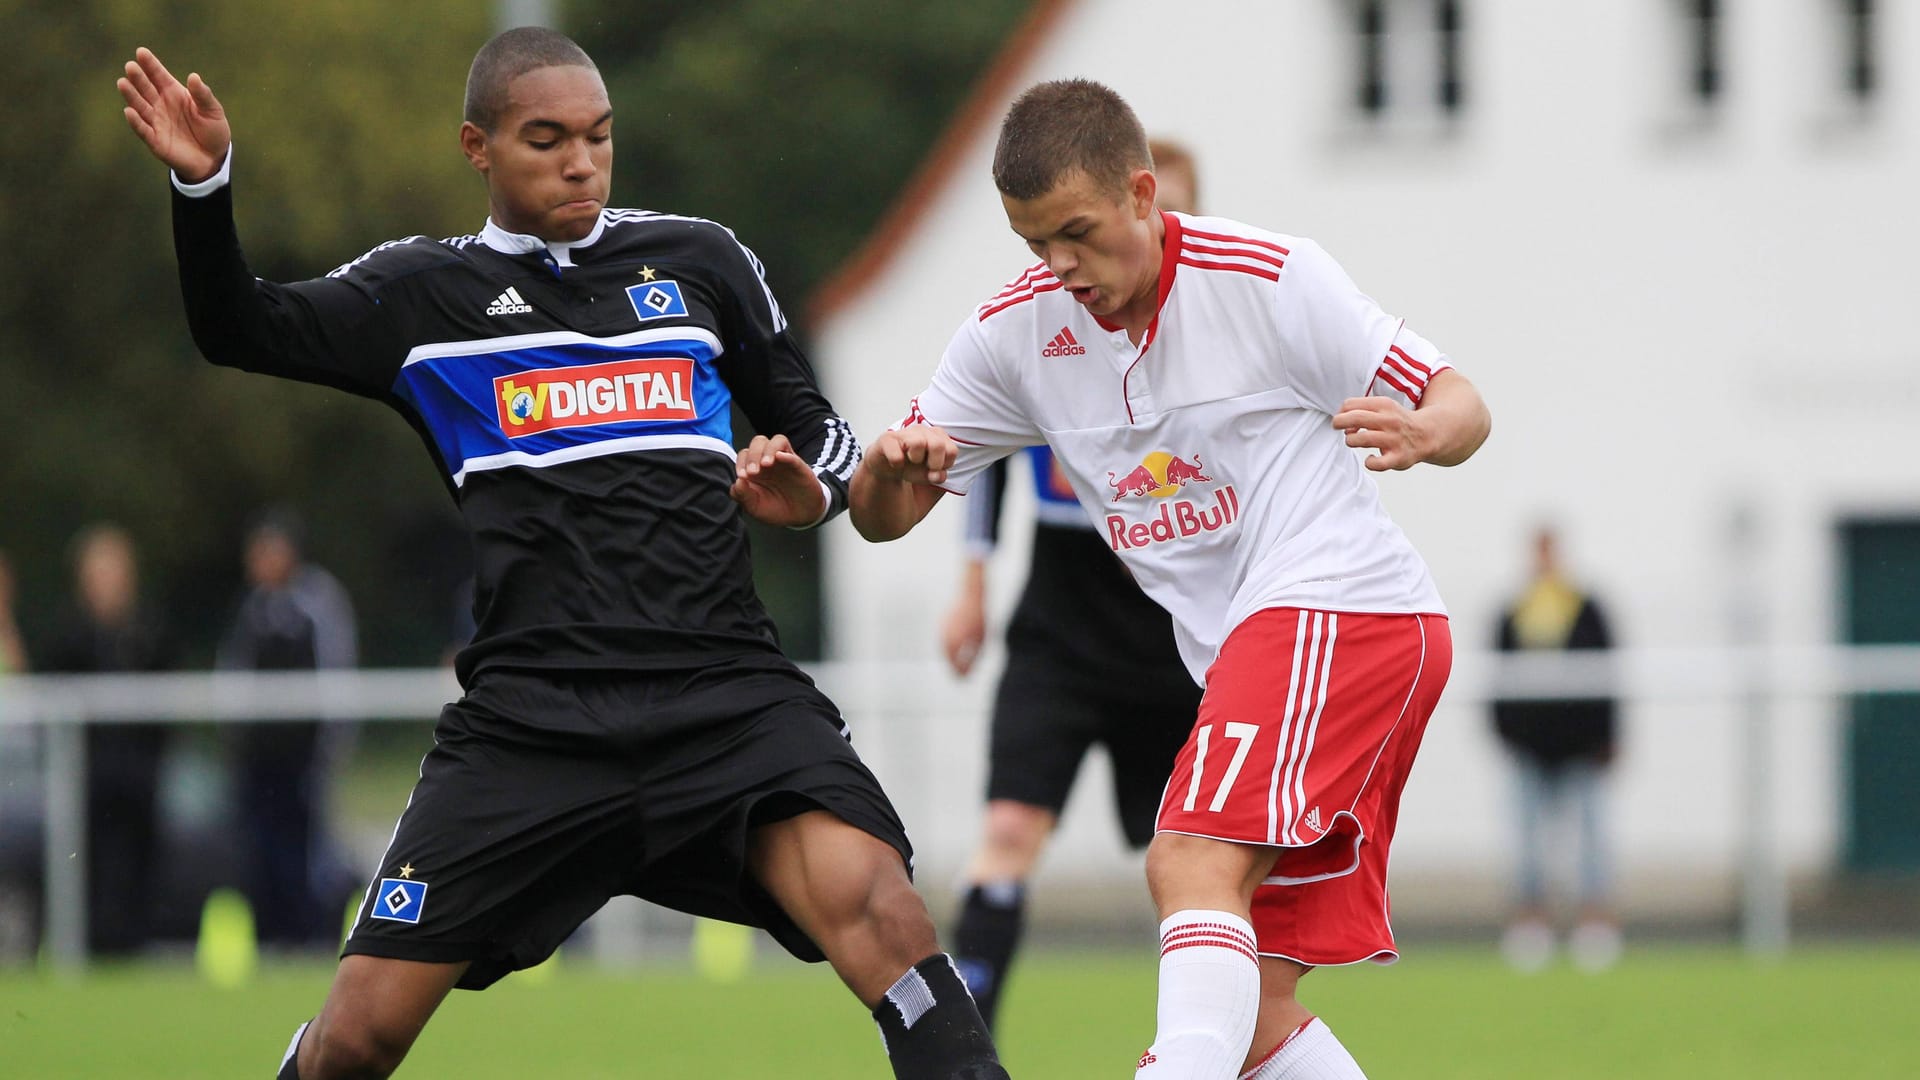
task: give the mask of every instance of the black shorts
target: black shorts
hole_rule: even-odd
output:
[[[1063,808],[1085,754],[1096,743],[1105,745],[1112,762],[1116,810],[1128,845],[1138,849],[1151,840],[1161,797],[1176,757],[1193,728],[1202,691],[1179,670],[1174,680],[1159,679],[1153,693],[1143,694],[1124,680],[1103,689],[1063,676],[1059,665],[1038,652],[1013,653],[998,687],[991,725],[988,798],[1014,800],[1058,812]]]
[[[764,928],[797,958],[818,962],[824,954],[749,876],[748,835],[754,827],[820,808],[892,845],[911,866],[911,849],[899,818],[877,782],[849,745],[835,707],[801,672],[718,668],[669,674],[484,671],[462,699],[445,708],[416,785],[342,952],[430,962],[471,961],[458,986],[480,990],[512,971],[538,964],[612,896],[627,894],[693,914]]]

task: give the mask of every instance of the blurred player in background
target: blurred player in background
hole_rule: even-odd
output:
[[[1136,1075],[1153,1080],[1348,1078],[1363,1075],[1342,1044],[1296,1000],[1297,981],[1314,966],[1395,958],[1384,880],[1400,794],[1451,664],[1450,632],[1426,565],[1384,511],[1369,472],[1466,461],[1485,439],[1491,422],[1478,393],[1437,348],[1366,298],[1318,244],[1225,219],[1161,213],[1144,132],[1127,103],[1101,84],[1066,79],[1029,88],[1005,117],[992,169],[1011,226],[1040,260],[965,320],[906,419],[871,445],[851,483],[851,520],[872,541],[907,533],[948,490],[964,494],[991,461],[1045,441],[1102,535],[1150,596],[1172,613],[1183,659],[1206,688],[1197,722],[1167,784],[1147,862],[1148,884],[1162,918],[1157,1034]],[[1086,354],[1047,354],[1070,335]]]
[[[845,482],[860,452],[849,427],[826,402],[751,252],[712,221],[608,208],[613,112],[594,62],[567,37],[524,27],[495,37],[474,57],[458,144],[486,183],[489,217],[479,234],[438,242],[420,236],[381,245],[323,278],[287,286],[256,280],[242,257],[232,216],[230,126],[210,87],[193,74],[183,84],[143,48],[118,83],[130,127],[173,172],[175,239],[190,328],[210,361],[353,391],[388,403],[416,426],[447,476],[475,545],[477,630],[455,665],[466,695],[445,709],[413,794],[364,899],[324,1008],[289,1043],[280,1078],[384,1077],[397,1067],[437,1005],[454,986],[477,989],[539,961],[611,896],[626,893],[698,914],[764,927],[798,957],[827,961],[873,1014],[898,1078],[1004,1079],[985,1028],[909,879],[910,847],[894,808],[851,748],[838,711],[784,655],[753,586],[742,511],[773,526],[813,527],[845,507]],[[736,455],[729,416],[734,401],[761,433]]]
[[[1575,966],[1590,972],[1612,967],[1623,947],[1612,899],[1611,848],[1603,786],[1617,751],[1617,702],[1611,697],[1561,700],[1496,700],[1492,708],[1495,732],[1514,763],[1518,796],[1515,819],[1518,830],[1514,911],[1502,940],[1502,954],[1515,969],[1534,972],[1550,962],[1556,942],[1549,909],[1548,876],[1550,831],[1556,824],[1572,824],[1575,840],[1566,846],[1577,858],[1578,919],[1567,943]],[[1502,614],[1496,641],[1497,650],[1605,651],[1614,647],[1609,623],[1597,599],[1572,581],[1561,562],[1557,532],[1544,526],[1533,535],[1533,576]]]
[[[1037,502],[1027,583],[1006,630],[1007,658],[992,708],[985,830],[969,865],[960,916],[952,937],[953,956],[990,1026],[1023,928],[1027,882],[1058,822],[1083,758],[1094,744],[1105,745],[1113,768],[1116,811],[1127,844],[1138,850],[1151,840],[1161,789],[1193,725],[1201,694],[1181,661],[1168,614],[1145,596],[1090,522],[1046,445],[1028,448]],[[986,638],[986,565],[997,543],[1009,458],[991,464],[971,488],[966,521],[968,552],[959,593],[943,624],[943,649],[957,675],[969,674]],[[1159,208],[1189,215],[1196,212],[1197,173],[1192,156],[1174,143],[1151,141]]]
[[[358,882],[341,887],[339,859],[330,840],[325,811],[332,762],[340,757],[353,728],[312,719],[280,720],[242,725],[233,738],[232,768],[245,863],[242,880],[260,943],[293,948],[336,944],[341,907]],[[263,513],[247,532],[243,560],[248,587],[216,658],[221,669],[251,671],[343,670],[358,666],[357,634],[351,600],[339,580],[304,556],[304,526],[290,510],[276,509]]]

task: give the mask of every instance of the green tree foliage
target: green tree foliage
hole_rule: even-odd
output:
[[[282,281],[318,275],[387,238],[473,233],[485,218],[484,190],[456,150],[462,84],[473,51],[492,31],[493,5],[469,0],[324,0],[290,5],[217,0],[0,0],[10,48],[0,78],[17,118],[0,132],[0,242],[10,254],[0,281],[0,366],[12,419],[0,429],[0,548],[16,567],[29,646],[68,591],[64,546],[78,526],[106,517],[126,523],[142,541],[151,593],[203,660],[238,595],[240,529],[262,505],[292,503],[308,516],[316,556],[341,576],[357,599],[369,663],[431,663],[451,622],[451,590],[466,558],[449,498],[414,433],[379,405],[336,392],[213,368],[197,359],[185,329],[172,262],[165,173],[126,130],[112,82],[136,45],[149,45],[179,74],[199,70],[234,121],[237,217],[255,273]],[[1017,0],[914,5],[874,0],[736,0],[703,4],[563,4],[561,24],[599,60],[617,110],[615,202],[710,216],[726,222],[760,253],[790,310],[857,244],[935,136],[976,72],[1025,5]]]
[[[573,5],[580,14],[570,28],[596,56],[619,55],[620,66],[603,61],[616,114],[616,190],[637,204],[712,217],[725,222],[764,259],[775,289],[791,310],[844,259],[881,214],[938,134],[1004,36],[1030,6],[1028,0],[975,0],[969,3],[887,0],[736,0],[685,7],[662,3]],[[654,32],[661,12],[681,12],[662,33]]]

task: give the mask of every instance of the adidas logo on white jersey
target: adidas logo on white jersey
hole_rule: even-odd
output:
[[[1056,357],[1078,355],[1085,355],[1087,350],[1079,344],[1069,328],[1064,326],[1041,350],[1042,357]]]
[[[533,307],[524,301],[516,288],[510,287],[493,300],[484,311],[487,316],[495,316],[533,313]]]

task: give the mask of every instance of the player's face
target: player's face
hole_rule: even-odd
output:
[[[1147,170],[1136,170],[1125,190],[1115,191],[1102,186],[1081,170],[1073,170],[1042,196],[1023,200],[1001,195],[1010,225],[1072,295],[1094,315],[1130,323],[1128,315],[1143,307],[1149,319],[1157,300],[1159,242],[1153,227],[1155,179]]]
[[[611,109],[602,80],[595,69],[577,66],[551,66],[527,72],[509,81],[506,105],[490,135],[470,123],[462,125],[462,146],[472,164],[487,178],[492,218],[501,228],[551,241],[577,241],[591,232],[609,195],[612,158]]]

